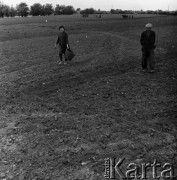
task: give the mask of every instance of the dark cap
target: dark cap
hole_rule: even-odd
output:
[[[60,25],[59,30],[62,28],[66,29],[63,27],[65,26],[61,26]]]

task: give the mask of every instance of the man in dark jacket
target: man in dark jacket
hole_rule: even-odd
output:
[[[68,34],[65,32],[65,30],[64,26],[60,26],[59,29],[59,33],[56,44],[55,45],[55,49],[59,43],[59,56],[60,60],[59,64],[61,64],[62,62],[62,56],[65,55],[66,49],[69,48]],[[63,63],[65,64],[66,64],[66,60],[64,56],[64,60]]]
[[[149,23],[144,27],[146,27],[146,31],[144,31],[141,35],[140,42],[142,46],[142,68],[144,72],[147,68],[147,61],[148,63],[150,68],[150,72],[154,72],[155,65],[154,54],[154,50],[156,46],[155,45],[155,32],[151,30],[152,26],[153,25]]]

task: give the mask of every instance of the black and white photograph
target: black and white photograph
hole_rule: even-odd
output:
[[[177,0],[0,0],[0,180],[117,180],[177,180]]]

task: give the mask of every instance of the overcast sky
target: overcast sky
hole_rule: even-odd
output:
[[[65,5],[71,5],[75,7],[73,8],[79,8],[83,9],[87,8],[92,7],[96,9],[106,10],[110,10],[111,8],[115,9],[132,10],[142,10],[140,9],[147,10],[155,10],[159,9],[164,10],[168,10],[168,6],[169,8],[169,10],[177,10],[177,0],[0,0],[2,1],[6,4],[15,6],[21,2],[25,2],[30,6],[35,3],[39,3],[43,4],[50,3],[54,5],[55,6],[56,4]]]

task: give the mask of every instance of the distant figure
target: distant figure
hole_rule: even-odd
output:
[[[101,18],[102,16],[103,15],[99,14],[98,18]]]
[[[122,15],[123,20],[124,19],[127,19],[128,17],[128,15]]]
[[[134,18],[132,14],[131,18]]]
[[[102,18],[102,14],[98,14],[93,17],[99,18]]]
[[[88,14],[83,14],[82,17],[87,17],[88,19]]]
[[[55,49],[59,43],[59,59],[60,59],[59,63],[60,65],[63,61],[64,64],[66,64],[66,60],[64,56],[64,61],[62,56],[65,55],[66,50],[67,48],[70,49],[68,38],[68,35],[65,31],[65,30],[64,26],[60,26],[59,29],[59,34],[55,45]]]
[[[152,26],[153,25],[149,23],[144,27],[146,27],[146,31],[142,32],[140,40],[140,42],[142,46],[142,67],[143,71],[146,71],[147,67],[147,61],[148,63],[150,68],[150,72],[154,72],[155,65],[154,56],[154,49],[156,48],[155,43],[155,32],[151,30]]]

